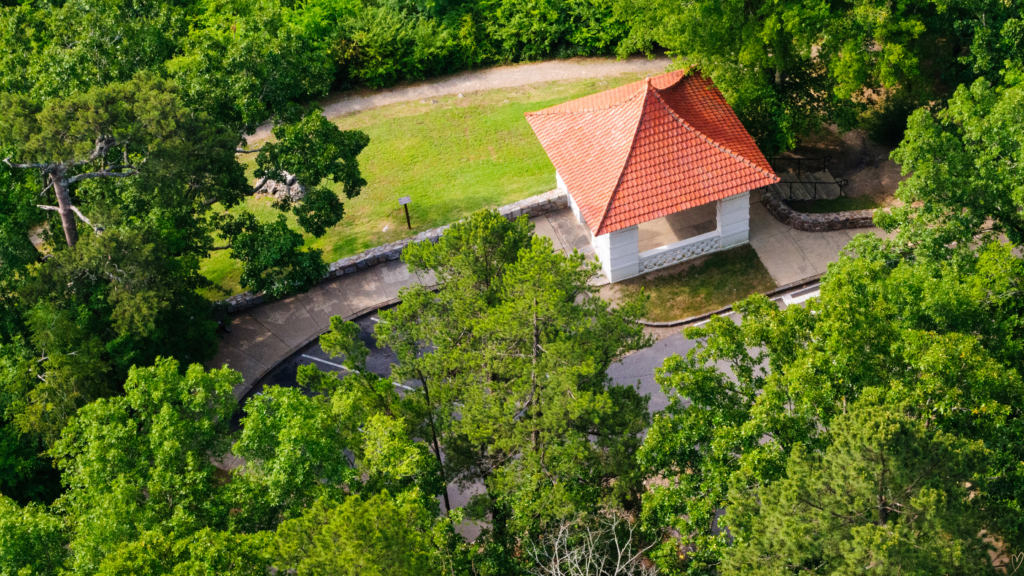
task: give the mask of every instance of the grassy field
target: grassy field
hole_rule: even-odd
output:
[[[841,196],[834,199],[828,200],[791,201],[786,203],[794,210],[804,213],[811,213],[816,214],[871,209],[878,208],[882,205],[869,196],[850,197],[846,196]]]
[[[638,75],[629,74],[609,78],[550,83],[476,93],[391,105],[342,117],[336,121],[340,128],[362,130],[370,136],[370,144],[359,157],[363,175],[368,184],[359,196],[345,203],[345,218],[318,240],[307,235],[307,246],[322,249],[328,262],[458,220],[481,208],[493,208],[554,189],[555,171],[524,117],[526,113],[640,79]],[[203,262],[202,271],[216,286],[204,292],[210,299],[219,299],[239,292],[240,267],[223,250]],[[263,220],[277,217],[269,199],[249,198],[244,206]],[[408,230],[398,199],[410,195],[412,230]],[[288,220],[294,229],[299,230],[291,213]]]
[[[618,283],[625,295],[637,291],[642,287],[650,296],[650,311],[646,319],[650,321],[668,321],[681,319],[716,310],[752,294],[773,290],[777,287],[752,247],[747,245],[713,254],[698,264],[685,267],[678,271],[657,275],[657,273]]]

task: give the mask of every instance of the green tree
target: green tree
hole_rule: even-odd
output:
[[[427,439],[442,465],[446,480],[469,484],[484,481],[489,491],[480,503],[491,516],[495,547],[507,546],[509,521],[524,529],[579,510],[593,509],[601,502],[629,502],[640,491],[639,478],[632,474],[638,433],[647,425],[646,399],[633,388],[612,386],[606,371],[609,365],[623,354],[648,342],[634,320],[643,314],[644,301],[627,302],[614,309],[587,283],[597,272],[579,253],[569,256],[554,252],[549,240],[535,236],[525,218],[510,222],[495,212],[480,212],[448,229],[438,243],[423,242],[409,247],[402,255],[413,271],[433,273],[442,284],[436,293],[418,286],[403,290],[403,304],[383,314],[376,331],[379,340],[397,353],[400,361],[392,368],[394,377],[417,384],[404,397],[418,416],[412,423],[417,435]]]
[[[61,566],[76,573],[112,575],[225,573],[239,576],[263,574],[276,560],[326,562],[328,566],[371,565],[388,574],[389,567],[431,571],[458,546],[451,518],[436,525],[438,475],[426,446],[411,439],[405,422],[382,413],[366,416],[352,405],[343,380],[322,378],[326,394],[310,397],[293,388],[270,387],[246,404],[241,433],[231,455],[233,418],[237,403],[232,392],[241,382],[241,375],[228,369],[205,371],[196,363],[182,373],[173,359],[159,359],[154,367],[131,369],[123,396],[98,399],[81,408],[64,429],[53,450],[67,490],[48,511],[35,503],[22,507],[0,496],[0,570],[3,574],[56,573]],[[244,464],[225,472],[227,456],[242,456]],[[340,555],[333,537],[354,538]]]
[[[274,566],[279,570],[294,570],[298,576],[342,575],[391,576],[413,576],[439,574],[434,567],[434,552],[431,528],[433,516],[414,492],[392,496],[385,490],[364,499],[359,496],[350,496],[339,504],[320,499],[301,517],[283,522],[277,532],[273,546],[275,561]]]
[[[182,375],[175,360],[161,358],[154,367],[131,369],[123,396],[99,399],[83,407],[66,428],[53,450],[68,490],[58,501],[58,507],[64,510],[72,527],[70,550],[74,570],[96,572],[108,557],[155,530],[172,539],[188,538],[206,528],[225,529],[232,503],[223,497],[214,463],[229,452],[231,416],[237,407],[231,389],[241,383],[241,375],[228,369],[205,372],[200,365],[192,365]]]
[[[269,533],[243,534],[224,532],[204,528],[176,539],[171,535],[158,531],[143,532],[136,541],[126,542],[105,557],[95,573],[102,576],[135,576],[141,574],[172,574],[186,576],[197,576],[214,573],[232,576],[264,576],[272,558],[267,550],[273,535]]]
[[[1009,257],[1010,246],[990,245],[977,258],[943,261],[915,258],[902,260],[877,239],[861,236],[850,247],[859,257],[842,256],[823,279],[820,299],[781,311],[765,297],[752,297],[736,305],[744,319],[739,326],[724,317],[685,332],[702,343],[685,357],[671,356],[655,374],[671,403],[650,428],[637,458],[649,476],[661,479],[644,495],[643,518],[649,528],[673,528],[683,535],[682,542],[662,545],[655,555],[664,568],[696,574],[712,573],[729,541],[718,527],[730,484],[754,487],[767,486],[783,477],[792,449],[799,443],[808,454],[822,454],[832,442],[832,422],[870,389],[883,389],[885,402],[913,406],[930,426],[968,442],[981,441],[992,452],[986,467],[978,471],[978,496],[985,502],[987,530],[1017,550],[1021,541],[1019,448],[1024,426],[1020,369],[1021,311],[1011,295],[1024,277],[1021,260]],[[678,546],[688,547],[681,558]]]
[[[232,208],[253,191],[237,158],[239,132],[219,120],[184,107],[175,84],[143,73],[125,83],[116,83],[39,105],[23,95],[0,95],[9,112],[0,122],[0,144],[13,151],[6,164],[24,174],[5,174],[8,187],[0,201],[12,211],[0,219],[0,232],[21,238],[5,249],[0,279],[7,337],[22,335],[40,357],[39,384],[24,391],[21,398],[9,404],[20,427],[55,437],[70,413],[91,400],[117,392],[130,366],[150,364],[158,355],[173,356],[186,363],[207,359],[217,349],[210,304],[195,292],[210,283],[199,273],[199,261],[213,250],[227,248],[244,263],[243,284],[274,297],[307,288],[323,277],[326,267],[318,250],[303,250],[303,238],[280,220],[267,225],[244,211],[239,215],[212,213],[213,207]],[[280,178],[285,171],[300,175],[312,189],[306,200],[291,208],[308,231],[321,235],[343,216],[343,205],[325,183],[340,183],[348,198],[358,194],[363,184],[356,157],[368,142],[362,133],[340,131],[315,109],[275,128],[279,140],[256,151],[259,178]],[[31,228],[40,224],[63,233],[63,242],[49,242],[50,259],[25,244]],[[19,176],[32,172],[43,177],[43,194],[55,199],[52,206],[29,204],[35,195]],[[46,222],[31,210],[61,216]],[[229,246],[213,246],[216,236],[227,237]],[[82,237],[78,220],[93,229]]]
[[[24,505],[28,502],[51,503],[61,492],[60,478],[50,459],[44,455],[46,446],[41,435],[21,430],[14,418],[20,413],[19,403],[26,391],[31,389],[39,381],[35,377],[35,361],[31,352],[19,339],[9,344],[0,344],[0,418],[0,493]]]
[[[43,507],[36,504],[29,504],[23,508],[0,494],[0,576],[18,576],[36,574],[55,574],[63,567],[66,553],[67,535],[61,519],[47,512]]]
[[[976,574],[995,573],[983,538],[986,522],[984,505],[977,495],[979,475],[987,466],[988,453],[982,441],[969,441],[937,429],[928,417],[916,416],[913,408],[872,403],[869,394],[835,419],[830,426],[831,443],[823,453],[809,451],[797,442],[790,452],[783,477],[774,483],[750,487],[739,484],[730,487],[726,518],[736,544],[726,552],[721,574],[862,574],[866,570],[881,574]]]
[[[682,4],[668,0],[620,0],[615,4],[618,16],[630,22],[632,39],[626,46],[652,41],[668,49],[682,67],[695,67],[713,79],[767,155],[794,147],[802,136],[819,129],[822,122],[852,129],[864,101],[884,108],[887,102],[911,102],[911,108],[947,97],[948,88],[984,75],[995,82],[1005,61],[1019,53],[1021,34],[1019,8],[996,0],[961,2],[934,2],[927,0],[894,3],[863,0],[840,2],[829,0],[763,2],[699,0]],[[898,106],[887,122],[899,124],[906,106]]]
[[[331,84],[333,72],[327,51],[304,33],[303,29],[289,24],[284,3],[272,0],[242,1],[207,3],[205,12],[181,41],[182,51],[165,62],[165,68],[181,89],[184,102],[192,109],[200,110],[236,128],[239,134],[251,134],[256,127],[283,114],[287,115],[295,102],[305,98],[325,96]]]
[[[1020,111],[1024,104],[1024,85],[994,89],[987,80],[979,79],[970,86],[960,86],[945,108],[934,114],[925,109],[917,110],[910,118],[904,141],[892,155],[907,179],[900,183],[897,195],[905,205],[879,214],[878,223],[888,230],[899,229],[898,241],[935,254],[946,254],[950,244],[970,242],[978,233],[1004,234],[1016,245],[1024,244],[1024,170],[1020,167],[1024,156],[1024,131],[1019,122]]]
[[[295,388],[269,387],[248,402],[241,422],[243,429],[232,451],[246,461],[245,466],[236,470],[230,487],[234,501],[248,503],[231,521],[246,530],[271,529],[283,520],[300,517],[318,498],[340,503],[348,494],[374,494],[385,490],[397,495],[413,490],[420,494],[427,510],[437,511],[436,497],[445,488],[438,464],[425,445],[411,440],[412,432],[402,415],[408,413],[405,402],[395,393],[392,379],[375,376],[364,364],[369,352],[358,336],[358,326],[334,316],[331,330],[320,338],[322,348],[333,356],[344,355],[346,375],[319,371],[313,364],[300,367],[297,382],[313,393],[309,395]]]
[[[141,70],[154,71],[177,50],[182,36],[187,32],[193,6],[192,2],[154,2],[135,0],[72,0],[67,2],[7,3],[0,9],[0,92],[17,92],[38,100],[62,98],[113,82],[127,81]]]
[[[345,412],[333,410],[330,395],[305,396],[298,388],[270,387],[247,403],[241,423],[244,428],[232,451],[246,461],[245,467],[236,471],[231,487],[237,501],[250,503],[234,518],[234,523],[247,529],[270,529],[283,519],[298,516],[321,496],[340,501],[347,491],[356,490],[359,484],[356,467],[345,453],[357,446],[360,439],[357,428],[359,422],[350,420]]]
[[[794,147],[801,136],[818,129],[822,122],[837,123],[844,128],[852,127],[855,112],[848,99],[836,95],[825,60],[828,56],[811,50],[820,45],[831,20],[836,14],[829,0],[772,2],[756,2],[701,0],[680,5],[669,0],[620,2],[619,10],[631,15],[633,26],[651,30],[657,42],[671,51],[683,66],[697,68],[715,82],[765,153],[770,156]]]

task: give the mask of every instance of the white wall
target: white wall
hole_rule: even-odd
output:
[[[578,206],[575,202],[572,196],[560,175],[556,172],[556,178],[557,188],[567,191],[568,203],[579,223],[585,227],[587,226]]]
[[[721,235],[721,249],[724,250],[750,242],[749,241],[749,191],[717,201],[717,220],[718,230]]]
[[[639,235],[637,225],[614,232],[594,237],[592,241],[592,245],[606,277],[613,283],[639,274]]]

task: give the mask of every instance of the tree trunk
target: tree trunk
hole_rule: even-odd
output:
[[[537,397],[537,379],[536,368],[538,356],[539,342],[540,337],[538,320],[537,315],[537,298],[534,296],[533,321],[533,337],[532,356],[531,379],[532,383],[531,396],[531,402],[539,406],[540,403]],[[540,438],[540,433],[537,427],[536,419],[541,416],[538,409],[531,419],[534,428],[532,432],[533,449],[535,452],[539,450]]]
[[[73,247],[77,244],[79,237],[77,231],[77,223],[75,215],[71,208],[72,204],[68,187],[67,180],[62,170],[61,172],[51,173],[50,176],[55,191],[60,215],[66,241],[69,247]]]
[[[433,449],[439,466],[439,471],[444,485],[442,494],[447,515],[451,509],[447,484],[447,480],[438,439],[438,435],[435,423],[432,405],[430,398],[427,379],[421,371],[417,370],[420,378],[423,384],[423,388],[427,405],[429,422],[431,429]]]

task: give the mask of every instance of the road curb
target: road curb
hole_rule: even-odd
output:
[[[711,312],[677,320],[661,322],[653,322],[639,319],[638,323],[646,327],[658,328],[682,326],[704,321],[716,316],[727,314],[733,312],[733,304]],[[814,276],[795,282],[784,285],[773,290],[762,294],[769,298],[774,298],[786,292],[808,287],[819,282],[823,274],[819,274]]]
[[[244,387],[236,398],[239,402],[250,394],[252,390],[257,384],[285,361],[310,344],[315,341],[330,329],[327,329],[316,333],[307,338],[271,363],[249,382],[243,384]],[[393,298],[362,309],[343,317],[344,320],[351,321],[364,315],[378,311],[401,302],[401,298]],[[436,286],[427,288],[431,290],[436,289]]]

